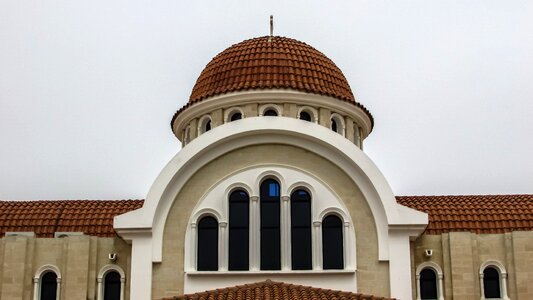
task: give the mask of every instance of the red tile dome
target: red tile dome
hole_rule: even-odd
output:
[[[197,80],[190,97],[189,103],[193,103],[209,97],[236,91],[263,89],[292,89],[304,92],[328,96],[355,103],[355,98],[347,81],[340,69],[328,58],[324,54],[312,47],[302,42],[290,38],[274,36],[264,36],[243,41],[228,48],[213,58],[207,65]]]

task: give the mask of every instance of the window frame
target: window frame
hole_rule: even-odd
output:
[[[214,128],[212,119],[210,115],[208,114],[201,117],[198,122],[198,136],[211,130]],[[210,123],[210,127],[208,130],[206,127],[208,123]]]
[[[117,272],[120,276],[120,281],[121,285],[120,290],[120,300],[124,300],[126,276],[124,270],[120,266],[113,264],[107,264],[101,268],[98,274],[97,279],[97,300],[104,300],[105,278],[106,275],[111,272]]]
[[[480,287],[480,299],[483,300],[487,299],[488,300],[509,300],[507,288],[507,272],[505,267],[500,261],[494,260],[488,260],[483,263],[480,267],[479,271]],[[485,298],[484,279],[484,271],[488,268],[493,268],[499,273],[500,298]]]
[[[330,129],[335,132],[345,137],[346,125],[343,117],[337,113],[332,113],[330,117]],[[334,120],[337,126],[337,130],[333,130],[333,125],[332,127],[332,125]]]
[[[318,123],[318,112],[315,108],[308,106],[303,106],[299,108],[297,115],[297,119],[300,119],[300,115],[303,111],[304,112],[308,113],[311,117],[311,121],[308,122],[314,123]]]
[[[265,112],[268,110],[273,110],[277,112],[277,117],[283,116],[283,108],[280,106],[276,104],[264,104],[260,106],[258,110],[259,112],[259,116],[265,116]]]
[[[420,273],[425,269],[430,269],[435,272],[436,276],[437,294],[437,300],[444,300],[443,278],[443,274],[442,270],[440,266],[434,262],[424,262],[417,266],[416,273],[416,300],[424,300],[421,298],[420,277]]]
[[[40,300],[42,278],[46,273],[51,272],[55,273],[56,277],[57,286],[56,295],[56,300],[61,300],[61,273],[58,267],[54,265],[50,264],[45,264],[38,269],[35,274],[33,280],[34,287],[33,292],[33,300]]]
[[[230,108],[225,110],[224,113],[224,119],[225,123],[234,122],[230,119],[237,113],[240,113],[241,115],[241,119],[243,119],[246,117],[242,108],[240,107],[232,107]],[[233,121],[237,121],[239,120],[235,120]]]

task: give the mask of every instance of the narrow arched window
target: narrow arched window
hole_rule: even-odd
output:
[[[249,197],[247,193],[241,190],[236,190],[230,194],[229,199],[229,270],[249,270]]]
[[[485,298],[501,298],[500,282],[500,278],[499,273],[495,268],[491,267],[488,267],[483,270],[483,280],[484,292]]]
[[[424,300],[425,299],[438,299],[437,282],[437,276],[434,270],[428,268],[424,268],[420,273],[420,298]]]
[[[114,271],[110,271],[105,275],[104,282],[104,300],[120,300],[121,292],[121,280],[120,275],[118,272]]]
[[[278,114],[276,110],[272,109],[267,109],[264,113],[263,115],[266,116],[278,116]]]
[[[205,132],[209,131],[210,129],[211,131],[211,120],[207,120],[205,124],[204,131]]]
[[[218,223],[216,219],[212,217],[208,216],[201,219],[198,224],[198,233],[197,256],[197,270],[202,271],[211,271],[218,270]]]
[[[343,229],[342,222],[340,218],[334,215],[329,215],[324,218],[322,222],[322,238],[323,260],[323,269],[344,269],[343,244]]]
[[[57,296],[57,274],[52,271],[48,271],[41,277],[40,296],[39,300],[56,300]]]
[[[308,270],[312,269],[312,254],[311,249],[312,245],[311,238],[311,197],[307,191],[303,190],[297,190],[291,194],[291,230],[292,270]]]
[[[280,185],[275,179],[268,179],[263,181],[260,187],[260,230],[261,266],[261,270],[281,270],[280,230]]]
[[[312,121],[312,117],[311,116],[308,112],[305,111],[301,111],[299,117],[299,119],[306,121]]]
[[[332,131],[337,132],[338,132],[338,125],[336,120],[332,119],[331,122],[331,127]]]
[[[242,113],[238,112],[236,112],[232,114],[230,118],[230,121],[235,121],[241,119],[242,119]]]

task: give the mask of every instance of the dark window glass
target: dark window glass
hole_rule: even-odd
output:
[[[336,132],[338,131],[338,128],[337,123],[333,118],[331,121],[331,129]]]
[[[420,290],[421,296],[420,294],[421,299],[437,299],[437,278],[436,274],[432,269],[426,268],[427,269],[423,269],[420,273]]]
[[[40,300],[56,300],[57,292],[57,275],[53,272],[48,272],[43,275],[41,279],[40,296]]]
[[[205,132],[209,131],[210,129],[211,131],[211,120],[208,120],[205,125]]]
[[[501,298],[499,273],[495,268],[489,267],[484,269],[483,273],[484,275],[483,280],[484,286],[484,290],[485,298]]]
[[[104,284],[104,300],[120,300],[120,294],[121,288],[120,275],[118,272],[112,271],[108,273],[107,273],[105,277]]]
[[[231,121],[235,121],[241,119],[242,119],[242,114],[239,112],[235,112],[237,113],[232,114],[230,120]]]
[[[331,215],[324,218],[322,224],[322,236],[323,258],[323,269],[344,269],[343,246],[343,228],[341,219],[338,216]]]
[[[311,116],[308,112],[304,111],[300,112],[300,119],[306,121],[311,121]]]
[[[265,111],[264,116],[278,116],[278,114],[275,110],[271,109],[267,109],[269,110]]]
[[[198,233],[197,266],[197,270],[202,271],[209,271],[218,270],[218,223],[216,219],[212,217],[203,217],[200,221],[198,225]]]
[[[281,270],[280,237],[280,187],[278,182],[272,179],[267,179],[260,185],[260,223],[261,237],[260,235],[261,249],[261,270]]]
[[[249,270],[249,197],[247,193],[241,190],[238,190],[231,193],[229,197],[229,270]]]
[[[291,234],[292,266],[292,270],[308,270],[312,269],[311,219],[311,198],[308,192],[301,190],[297,190],[291,194]]]

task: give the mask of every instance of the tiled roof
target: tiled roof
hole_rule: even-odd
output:
[[[5,232],[23,232],[25,231],[34,232],[37,237],[53,237],[55,232],[83,232],[89,235],[104,237],[110,237],[115,236],[115,232],[113,228],[113,220],[114,216],[142,207],[143,200],[56,200],[52,201],[0,201],[0,237],[4,236]]]
[[[449,232],[471,232],[481,234],[498,233],[502,233],[514,231],[520,231],[533,230],[533,195],[473,195],[463,196],[400,196],[396,197],[398,203],[429,214],[429,224],[426,229],[425,234],[439,234]]]
[[[348,82],[342,72],[331,60],[318,50],[302,42],[290,38],[275,36],[265,36],[247,40],[233,45],[220,53],[211,60],[201,73],[194,86],[188,104],[183,107],[174,115],[171,125],[179,113],[191,105],[208,97],[239,91],[267,89],[291,89],[304,92],[328,96],[349,102],[361,108],[369,117],[373,123],[373,119],[369,111],[363,106],[356,102]]]
[[[481,234],[533,230],[533,195],[479,195],[477,196],[397,196],[397,202],[403,205],[429,214],[429,224],[424,234],[436,234],[465,231]],[[5,232],[19,232],[28,231],[35,232],[37,237],[53,237],[55,232],[83,232],[89,235],[108,237],[114,236],[113,221],[114,216],[142,207],[144,200],[55,200],[53,201],[0,201],[0,237],[4,236]]]
[[[176,299],[183,300],[314,300],[318,299],[323,300],[376,300],[380,299],[385,300],[393,298],[379,297],[348,292],[338,291],[298,285],[289,284],[281,282],[275,282],[267,280],[261,282],[219,289],[207,291],[199,293],[183,295],[170,298],[166,298],[163,300],[172,300]]]

